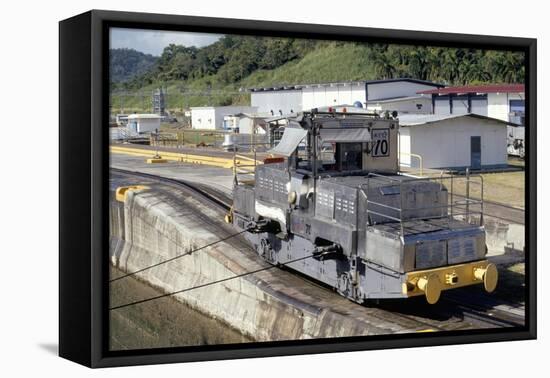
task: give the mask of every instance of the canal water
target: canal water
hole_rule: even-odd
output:
[[[110,311],[110,320],[109,329],[111,350],[120,350],[203,345],[225,344],[249,342],[253,340],[230,327],[224,323],[209,317],[170,297],[162,298]],[[110,284],[110,307],[163,294],[164,293],[133,277],[127,277]],[[111,276],[116,277],[124,273],[111,267]]]

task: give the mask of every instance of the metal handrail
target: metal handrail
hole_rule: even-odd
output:
[[[400,182],[404,181],[402,180],[397,179],[373,172],[369,172],[367,175],[367,179],[371,177],[381,178],[391,182],[395,181]],[[365,185],[366,184],[361,184],[361,186]]]
[[[239,143],[235,145],[240,146],[255,146],[266,145],[270,145],[270,143],[268,142],[257,142],[255,143]]]
[[[380,213],[369,209],[369,213],[372,214],[378,215],[385,218],[389,219],[394,220],[397,222],[403,222],[401,223],[420,220],[438,219],[451,218],[447,215],[437,216],[429,217],[431,218],[421,217],[409,218],[405,219],[393,217],[386,214]],[[453,217],[459,216],[478,215],[482,215],[481,211],[468,211],[470,212],[455,213]]]
[[[233,165],[234,185],[239,185],[238,175],[249,175],[255,172],[258,165],[257,155],[257,151],[256,146],[265,146],[271,144],[268,142],[255,142],[251,143],[235,143],[233,150]],[[237,153],[240,146],[252,146],[253,158],[251,158],[244,156],[242,157],[246,160],[252,161],[253,164],[237,164],[237,157],[241,155]],[[253,168],[253,170],[248,171],[240,172],[237,170],[242,168]]]
[[[433,206],[427,206],[420,208],[406,208],[402,209],[388,205],[384,204],[384,203],[367,200],[366,202],[369,204],[372,204],[377,206],[384,207],[388,209],[396,211],[400,213],[408,211],[419,210],[423,210],[442,209],[449,208],[452,206],[456,207],[461,206],[466,206],[466,204],[464,203],[457,203],[445,205]],[[481,205],[481,201],[475,201],[471,203],[474,205]]]
[[[422,210],[435,209],[448,208],[452,206],[466,206],[467,203],[457,202],[445,205],[432,206],[428,206],[420,208],[405,208],[403,209],[371,200],[367,200],[366,202],[372,204],[383,207],[400,212],[410,211],[417,210]],[[481,201],[473,199],[469,200],[464,200],[469,202],[469,203],[474,205],[483,203]]]
[[[465,179],[466,181],[467,191],[465,199],[454,202],[453,197],[453,187],[455,176],[450,175],[433,178],[415,178],[400,180],[376,173],[369,173],[367,176],[367,183],[359,186],[360,191],[364,194],[367,199],[365,200],[367,219],[369,214],[376,215],[388,220],[398,222],[400,227],[400,235],[404,235],[403,223],[408,221],[446,218],[450,228],[450,220],[460,216],[466,216],[468,224],[472,215],[480,215],[480,225],[483,225],[483,177],[479,175],[470,175],[468,170]],[[418,208],[404,208],[403,197],[403,186],[413,182],[438,180],[442,187],[444,178],[451,181],[451,202],[443,205],[429,206]],[[400,207],[397,207],[368,199],[368,194],[370,190],[371,178],[381,179],[389,183],[393,186],[399,185]],[[409,211],[418,211],[434,209],[444,209],[448,210],[446,215],[426,217],[420,217],[403,219],[403,214]],[[481,199],[474,199],[469,197],[469,187],[470,183],[481,185]],[[371,209],[373,205],[388,209],[398,213],[398,217],[387,215]],[[472,210],[469,206],[480,206],[479,211]],[[472,180],[472,178],[480,178],[479,182]],[[461,212],[465,207],[467,211]],[[365,194],[365,184],[367,191]]]
[[[412,153],[403,152],[399,152],[399,166],[401,166],[401,155],[403,155],[413,157],[418,159],[419,161],[419,166],[420,176],[423,176],[423,158],[421,155]],[[410,168],[412,168],[412,161],[410,164]]]

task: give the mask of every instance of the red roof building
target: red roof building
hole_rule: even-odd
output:
[[[440,115],[476,114],[498,119],[516,124],[524,125],[525,119],[525,84],[482,84],[480,85],[453,86],[423,90],[416,92],[421,96],[430,96],[432,101],[433,114]]]
[[[447,95],[451,94],[455,95],[468,94],[477,94],[500,93],[525,93],[525,84],[484,84],[482,85],[454,86],[421,91],[417,94],[430,94]]]

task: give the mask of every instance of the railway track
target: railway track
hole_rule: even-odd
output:
[[[487,303],[471,300],[476,297],[461,289],[456,289],[451,296],[446,291],[437,305],[428,305],[420,298],[411,298],[406,301],[399,300],[375,301],[367,304],[366,307],[375,307],[382,313],[374,315],[382,319],[395,318],[405,319],[428,331],[447,331],[482,328],[497,328],[522,327],[525,323],[525,317],[514,313],[496,308],[498,306],[515,307],[519,304],[510,303],[498,300],[492,300]],[[180,189],[184,189],[188,192],[192,193],[204,201],[224,212],[230,210],[232,201],[230,197],[208,185],[195,183],[184,180],[176,179],[135,171],[111,167],[111,172],[121,175],[141,178]],[[246,248],[253,250],[241,237],[230,242],[239,248]],[[302,279],[328,290],[332,290],[324,285],[299,274]],[[457,319],[463,323],[468,323],[464,327],[455,323]],[[454,323],[444,319],[455,319]]]

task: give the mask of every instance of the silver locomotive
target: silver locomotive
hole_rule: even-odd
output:
[[[471,199],[467,193],[458,195],[447,189],[454,185],[463,189],[483,182],[467,176],[459,186],[456,177],[417,178],[399,172],[398,143],[399,122],[396,116],[328,111],[321,112],[314,109],[289,120],[279,143],[269,151],[275,157],[256,167],[253,180],[235,182],[233,207],[227,219],[242,230],[259,255],[272,264],[283,264],[336,289],[341,295],[360,303],[368,299],[401,298],[424,295],[430,304],[436,303],[444,290],[481,283],[487,292],[493,291],[497,285],[498,273],[494,264],[487,262],[482,199]]]

